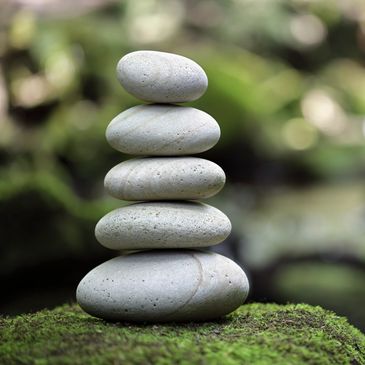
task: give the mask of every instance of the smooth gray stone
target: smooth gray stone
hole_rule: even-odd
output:
[[[144,158],[127,160],[119,164],[110,170],[105,177],[104,184],[107,192],[114,197],[119,199],[131,201],[146,200],[190,200],[207,198],[213,196],[221,190],[225,182],[225,175],[223,170],[216,164],[210,161],[204,159],[192,157],[155,157],[153,158]]]
[[[131,108],[121,113],[112,120],[108,126],[106,132],[106,138],[108,142],[112,147],[121,152],[134,155],[180,155],[200,153],[209,149],[217,143],[220,137],[220,129],[218,123],[208,114],[195,108],[173,105],[140,105]]]
[[[169,53],[154,51],[136,51],[126,55],[118,62],[117,69],[117,78],[126,91],[138,98],[147,101],[162,103],[176,103],[192,101],[201,97],[207,89],[208,83],[207,77],[203,69],[195,62],[185,57],[178,55]]]
[[[95,229],[95,234],[98,241],[105,247],[118,250],[127,249],[166,248],[179,248],[206,247],[220,243],[230,234],[231,224],[226,215],[214,207],[202,203],[181,201],[182,202],[148,202],[132,204],[112,211],[99,220]]]
[[[229,259],[216,253],[193,250],[155,250],[140,252],[124,256],[120,256],[106,262],[90,271],[81,281],[77,289],[77,301],[84,310],[94,316],[110,320],[141,322],[145,321],[154,322],[208,320],[221,317],[233,311],[245,302],[249,289],[249,285],[246,275],[238,265]]]

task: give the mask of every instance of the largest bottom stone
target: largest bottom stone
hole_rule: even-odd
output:
[[[100,265],[87,274],[80,283],[77,289],[77,301],[86,312],[97,317],[113,320],[162,322],[173,321],[207,320],[220,317],[233,311],[245,301],[248,293],[248,279],[240,267],[228,258],[214,253],[195,250],[155,250],[139,252],[124,256],[119,256]]]

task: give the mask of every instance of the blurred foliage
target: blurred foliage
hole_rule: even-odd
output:
[[[197,60],[208,73],[209,85],[207,93],[192,105],[208,112],[221,124],[222,138],[216,147],[203,155],[220,164],[226,171],[230,185],[214,202],[230,215],[243,248],[242,259],[250,268],[267,262],[296,247],[295,254],[315,249],[320,242],[327,242],[326,250],[339,249],[331,243],[343,241],[341,248],[363,258],[365,252],[363,238],[364,197],[362,186],[365,173],[365,72],[364,63],[365,41],[365,3],[361,0],[260,0],[183,0],[70,1],[6,0],[0,4],[0,205],[1,239],[0,273],[7,274],[25,265],[32,265],[56,258],[100,254],[100,249],[93,236],[94,223],[106,212],[124,203],[109,198],[103,191],[103,178],[110,168],[127,157],[111,149],[104,139],[105,128],[114,115],[140,102],[121,89],[115,77],[115,65],[124,53],[139,49],[153,49],[179,53]],[[336,184],[335,189],[320,188],[310,197],[300,189],[293,194],[288,188],[275,200],[280,187]],[[324,232],[314,223],[319,215],[324,221]],[[346,212],[355,218],[346,226]]]
[[[349,267],[332,263],[320,263],[307,262],[309,263],[292,264],[282,268],[275,276],[273,286],[282,300],[301,301],[318,304],[327,307],[335,307],[339,312],[348,313],[349,318],[355,323],[365,323],[365,313],[363,309],[365,306],[365,289],[364,284],[365,278],[365,274],[364,270]]]

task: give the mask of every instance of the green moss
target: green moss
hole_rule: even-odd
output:
[[[39,365],[54,364],[86,364],[90,365],[113,364],[167,364],[221,364],[232,365],[236,364],[263,365],[284,364],[357,365],[365,364],[365,336],[359,331],[348,324],[347,320],[321,308],[304,305],[246,304],[226,319],[207,323],[140,325],[124,323],[110,323],[91,317],[83,312],[75,305],[67,305],[51,310],[46,310],[13,318],[8,317],[0,318],[0,364],[10,365],[15,364]]]

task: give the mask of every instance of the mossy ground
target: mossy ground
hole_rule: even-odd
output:
[[[0,318],[0,365],[24,364],[28,365],[67,364],[73,365],[132,364],[223,364],[227,365],[242,364],[257,365],[316,364],[365,365],[365,336],[351,325],[343,318],[321,308],[302,304],[298,305],[246,304],[226,319],[207,323],[140,325],[121,323],[110,323],[91,317],[83,312],[75,305],[67,305],[51,310],[46,310],[33,314],[22,315],[12,318],[8,317]]]

